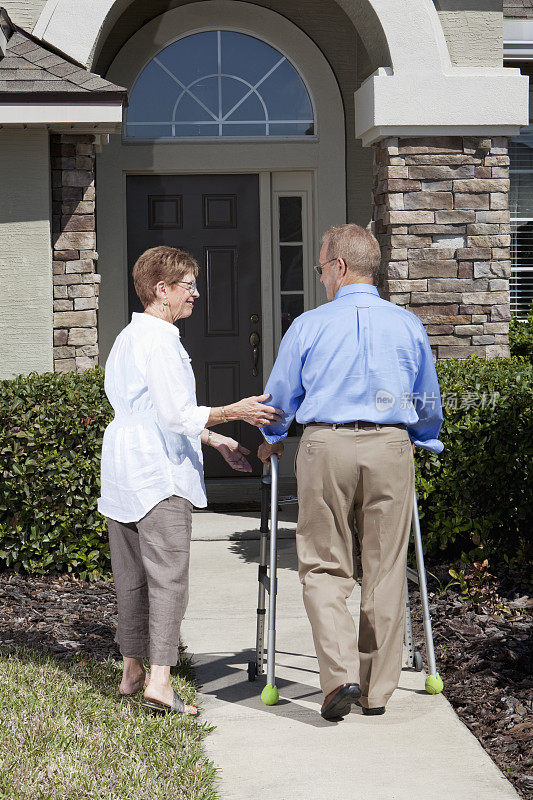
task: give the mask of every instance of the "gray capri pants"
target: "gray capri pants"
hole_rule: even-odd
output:
[[[180,628],[188,600],[190,546],[192,523],[192,504],[188,500],[174,495],[160,502],[138,522],[124,523],[108,518],[109,537],[112,567],[118,602],[118,625],[115,639],[123,656],[137,658],[149,658],[151,664],[172,666],[177,664]]]

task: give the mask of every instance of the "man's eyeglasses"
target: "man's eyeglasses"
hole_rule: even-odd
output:
[[[321,277],[323,273],[323,269],[321,268],[327,264],[337,260],[338,256],[320,264],[314,266],[313,268],[318,277]]]
[[[185,281],[178,281],[177,283],[187,289],[191,294],[195,292],[197,289],[197,285],[196,281],[189,282]]]

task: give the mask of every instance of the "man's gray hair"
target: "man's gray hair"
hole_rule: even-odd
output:
[[[371,278],[375,285],[379,282],[381,267],[381,253],[379,245],[375,237],[370,231],[355,224],[346,224],[329,228],[322,236],[322,243],[326,245],[326,259],[342,258],[351,272],[360,277]]]

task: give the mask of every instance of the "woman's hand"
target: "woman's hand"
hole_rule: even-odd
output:
[[[268,394],[263,395],[247,397],[225,408],[228,413],[228,418],[239,419],[244,421],[253,426],[260,427],[264,427],[277,422],[282,418],[283,414],[282,410],[264,404],[264,402],[272,396]]]
[[[245,456],[251,452],[236,441],[228,437],[223,436],[219,434],[213,434],[212,439],[212,445],[222,456],[231,468],[237,471],[248,472],[252,472],[252,468]]]

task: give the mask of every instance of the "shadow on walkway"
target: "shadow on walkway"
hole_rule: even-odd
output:
[[[321,691],[311,685],[276,677],[276,686],[283,696],[275,706],[265,706],[259,697],[266,682],[266,676],[261,676],[254,682],[248,681],[246,672],[242,667],[255,657],[255,653],[251,649],[235,653],[209,653],[194,656],[193,662],[200,690],[203,695],[214,697],[225,703],[262,711],[270,715],[290,718],[314,727],[329,727],[338,723],[324,720],[320,715],[320,708],[323,698]],[[316,710],[302,706],[296,701],[304,699],[316,703]],[[291,667],[284,666],[284,669],[299,669]],[[305,670],[310,673],[316,670]]]
[[[282,530],[280,529],[281,536],[278,540],[278,569],[289,569],[297,571],[298,565],[293,532],[289,531],[290,538],[283,538]],[[229,551],[234,554],[247,563],[259,563],[259,540],[254,540],[237,538],[230,540]]]

